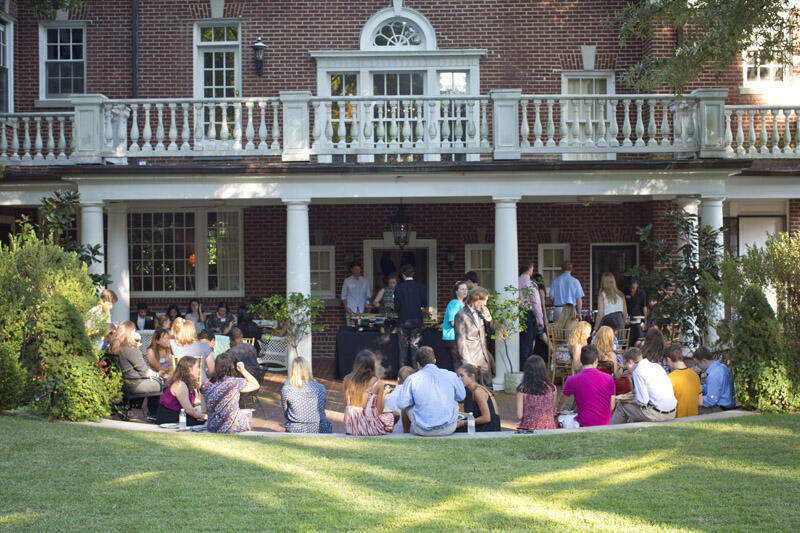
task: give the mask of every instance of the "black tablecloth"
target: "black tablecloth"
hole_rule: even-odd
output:
[[[375,331],[356,331],[353,327],[342,326],[337,333],[335,350],[336,370],[336,376],[339,380],[351,372],[356,354],[360,351],[366,349],[376,354],[384,369],[386,378],[395,378],[399,367],[399,337],[396,333],[386,334]],[[438,366],[452,370],[452,362],[448,351],[441,338],[441,331],[435,328],[429,328],[422,331],[421,346],[429,346],[433,348],[436,355]]]

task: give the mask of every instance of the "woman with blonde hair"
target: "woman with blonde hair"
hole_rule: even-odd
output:
[[[591,331],[591,325],[587,322],[581,321],[573,330],[568,343],[569,351],[572,359],[574,372],[579,372],[583,367],[580,358],[581,349],[588,344]]]
[[[128,394],[147,395],[148,418],[154,419],[158,408],[160,394],[163,389],[163,381],[158,378],[158,374],[147,366],[143,355],[139,348],[140,339],[133,321],[124,321],[117,326],[110,340],[109,351],[117,357],[123,377],[123,391]]]
[[[562,308],[561,314],[555,324],[555,328],[572,332],[579,322],[574,305],[567,302]]]
[[[327,420],[325,411],[327,398],[325,386],[313,379],[312,368],[305,357],[295,357],[288,366],[288,377],[281,389],[281,403],[286,422],[284,426],[287,433],[332,433],[332,424]]]
[[[598,331],[603,325],[607,325],[616,331],[624,328],[627,321],[627,307],[625,298],[622,292],[618,289],[614,275],[610,272],[606,272],[601,275],[600,289],[598,295],[598,310],[595,321],[594,330]]]
[[[199,360],[193,357],[183,357],[178,362],[175,369],[167,383],[163,394],[160,397],[156,423],[161,424],[179,422],[179,416],[181,408],[185,411],[188,426],[201,425],[205,423],[205,415],[200,405],[197,395],[198,383],[200,376],[200,367]]]
[[[617,362],[617,357],[614,348],[614,333],[611,327],[607,326],[601,326],[592,341],[592,345],[596,347],[599,355],[598,364],[598,369],[612,375],[612,377],[618,377],[619,369]]]
[[[179,317],[173,322],[171,330],[172,338],[170,345],[173,355],[180,357],[186,356],[199,357],[204,360],[213,350],[209,344],[199,341],[195,328],[195,325],[192,321]]]
[[[394,413],[383,413],[384,389],[377,375],[377,361],[375,355],[366,349],[356,355],[353,366],[353,371],[344,378],[345,406],[344,418],[346,433],[350,435],[367,436],[376,436],[392,432],[396,421]]]

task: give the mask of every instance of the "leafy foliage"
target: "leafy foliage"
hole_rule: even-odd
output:
[[[61,9],[69,10],[77,8],[83,5],[84,0],[25,0],[24,2],[33,13],[47,19],[54,19],[56,12],[56,10]]]
[[[513,368],[507,344],[509,339],[526,329],[526,311],[519,296],[519,289],[512,285],[508,285],[499,292],[490,290],[490,297],[487,305],[492,316],[492,325],[494,330],[491,335],[491,339],[502,340],[504,348],[503,353],[508,364],[507,368],[509,372]]]
[[[26,383],[27,373],[19,363],[18,354],[10,343],[0,343],[0,410],[13,409],[20,405],[24,398],[24,391]]]
[[[754,59],[756,63],[777,62],[791,66],[793,49],[797,46],[797,34],[798,12],[795,0],[709,0],[699,1],[673,0],[656,0],[654,1],[628,2],[616,15],[616,22],[619,26],[619,42],[622,47],[630,41],[646,40],[653,37],[658,28],[667,28],[676,31],[677,41],[671,53],[664,57],[646,56],[626,73],[627,82],[639,91],[652,91],[664,85],[678,93],[710,66],[717,79],[746,50],[757,46]]]
[[[303,337],[313,332],[321,332],[327,327],[323,324],[318,324],[317,320],[324,309],[324,303],[320,298],[304,295],[293,291],[288,297],[281,295],[274,295],[268,298],[264,298],[248,307],[248,312],[251,316],[260,317],[270,316],[286,329],[283,334],[287,341],[295,350]]]
[[[670,234],[678,236],[676,240],[664,237],[653,238],[652,224],[637,228],[637,233],[644,245],[644,249],[651,254],[655,267],[651,269],[640,265],[628,271],[626,275],[637,277],[642,285],[650,289],[651,300],[656,300],[652,311],[657,325],[664,331],[681,331],[694,346],[702,344],[705,336],[714,319],[714,310],[719,298],[719,291],[721,246],[718,242],[719,229],[698,225],[698,216],[679,210],[670,210],[662,216],[670,230]]]
[[[733,347],[731,355],[735,371],[734,375],[736,392],[739,400],[745,407],[766,412],[774,412],[800,409],[800,375],[796,364],[787,357],[786,346],[781,335],[780,326],[770,305],[759,287],[752,285],[747,287],[736,309],[738,317],[733,324]]]

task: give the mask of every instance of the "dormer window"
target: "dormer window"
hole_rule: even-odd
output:
[[[379,28],[374,37],[373,42],[375,46],[384,47],[424,47],[424,37],[419,27],[408,19],[392,19]]]

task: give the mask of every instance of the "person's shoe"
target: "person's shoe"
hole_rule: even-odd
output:
[[[146,420],[150,423],[156,423],[156,417],[149,415],[147,415]]]

